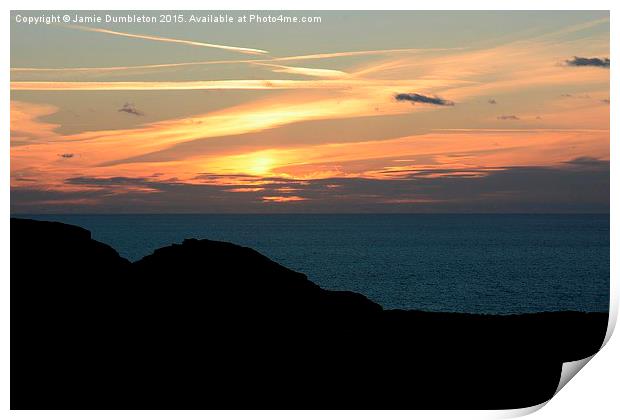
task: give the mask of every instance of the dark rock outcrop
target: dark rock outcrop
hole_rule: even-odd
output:
[[[135,263],[129,263],[108,246],[92,240],[87,230],[59,223],[11,219],[11,409],[143,409],[312,408],[516,408],[534,405],[551,398],[557,386],[563,362],[591,356],[603,344],[608,314],[565,312],[507,316],[493,316],[385,310],[358,293],[327,291],[310,282],[306,276],[283,267],[251,249],[227,243],[193,239],[161,249]]]

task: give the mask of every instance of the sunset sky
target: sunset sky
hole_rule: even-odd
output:
[[[41,12],[13,12],[11,32],[11,210],[15,213],[68,212],[90,213],[215,212],[609,212],[609,14],[603,12],[321,12],[287,12],[284,14],[322,16],[321,24],[169,24],[27,25],[14,22],[16,14],[36,16]]]

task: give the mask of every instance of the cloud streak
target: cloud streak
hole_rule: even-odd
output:
[[[347,88],[353,82],[346,82],[326,83],[329,81],[290,80],[274,79],[272,80],[217,80],[195,81],[164,81],[144,82],[140,81],[132,82],[107,82],[55,81],[11,82],[11,90],[28,91],[134,91],[179,90],[270,90],[301,88],[305,89],[318,88]]]
[[[168,63],[140,65],[128,66],[93,67],[59,67],[55,68],[43,67],[17,67],[11,68],[11,72],[16,73],[56,73],[63,72],[70,73],[74,72],[79,73],[102,73],[122,71],[157,69],[208,65],[227,64],[238,64],[260,62],[267,61],[256,59],[236,59],[234,60],[220,60],[202,61],[190,62]]]
[[[349,78],[331,78],[329,79],[303,80],[279,79],[207,80],[181,81],[11,81],[11,90],[16,91],[143,91],[170,90],[277,90],[300,89],[346,90],[355,96],[355,89],[373,89],[378,93],[387,89],[398,90],[414,83],[423,88],[428,89],[449,84],[456,86],[467,82],[456,80],[443,80],[439,79],[423,80],[392,80]],[[381,93],[382,98],[390,98],[385,93]],[[445,101],[444,105],[451,105],[452,101]],[[437,99],[432,97],[425,97],[430,101]]]
[[[457,50],[461,48],[431,48],[427,49],[415,48],[409,48],[405,49],[395,49],[373,50],[353,51],[322,53],[302,55],[273,58],[271,61],[287,61],[310,60],[318,59],[335,58],[359,56],[375,55],[407,53],[419,53],[437,51]]]
[[[220,211],[262,212],[274,209],[308,212],[348,212],[352,210],[390,212],[467,212],[510,211],[531,212],[607,212],[609,208],[609,162],[583,159],[587,164],[567,164],[545,167],[506,167],[487,172],[484,176],[471,176],[467,174],[433,177],[414,172],[397,179],[344,178],[340,177],[306,180],[275,178],[264,179],[265,183],[261,188],[246,187],[241,191],[235,191],[225,184],[189,184],[175,181],[140,177],[80,177],[64,179],[65,184],[83,187],[78,191],[65,191],[20,187],[11,189],[11,211],[22,212],[34,209],[38,212],[61,211],[113,211],[126,208],[129,203],[136,211],[158,210],[167,212],[190,211],[198,206]],[[278,193],[284,188],[296,189],[295,195]],[[338,185],[338,192],[335,196],[330,191],[329,185]],[[576,187],[579,192],[579,200],[575,200]]]
[[[140,111],[136,108],[134,104],[130,103],[125,103],[119,110],[118,108],[118,112],[122,112],[133,115],[138,116],[144,116],[144,113]]]
[[[395,95],[394,98],[398,101],[405,101],[413,103],[411,104],[419,103],[436,105],[443,106],[455,106],[454,102],[441,98],[437,96],[428,96],[416,93],[401,93]]]
[[[316,68],[311,68],[287,66],[267,63],[255,62],[253,65],[269,67],[273,72],[280,73],[296,74],[301,75],[314,77],[327,78],[338,78],[347,77],[350,75],[347,73],[339,70]]]
[[[101,28],[97,28],[82,26],[72,26],[68,25],[64,27],[78,30],[112,35],[117,36],[140,39],[155,41],[160,42],[180,44],[194,46],[219,49],[236,52],[244,54],[258,55],[267,54],[269,51],[258,49],[224,45],[200,42],[196,41],[186,40],[149,35],[135,34],[110,30]]]
[[[418,53],[440,51],[459,50],[459,48],[440,48],[436,49],[393,49],[327,53],[281,57],[227,60],[218,60],[172,63],[149,64],[145,65],[100,67],[83,67],[51,68],[42,67],[38,68],[34,67],[17,67],[11,68],[11,72],[15,73],[60,72],[91,72],[96,73],[135,70],[156,69],[197,66],[206,65],[229,64],[251,64],[278,67],[282,70],[290,70],[289,73],[298,74],[302,71],[314,72],[315,70],[325,70],[331,73],[324,73],[332,76],[337,74],[344,75],[349,74],[337,70],[319,69],[278,65],[269,63],[288,61],[301,61],[328,58],[344,58],[354,56],[363,56],[408,53]],[[314,75],[318,75],[315,71]]]
[[[577,67],[593,67],[610,68],[610,58],[590,58],[574,56],[573,59],[567,60],[565,62],[568,66]]]

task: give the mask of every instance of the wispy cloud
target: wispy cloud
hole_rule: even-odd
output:
[[[349,75],[347,73],[338,70],[320,69],[279,65],[270,63],[286,61],[299,61],[320,59],[327,58],[344,58],[354,56],[418,53],[438,51],[460,50],[460,48],[442,48],[438,49],[394,49],[328,53],[292,56],[265,58],[222,60],[198,61],[190,62],[168,63],[127,66],[93,67],[60,67],[56,68],[42,67],[15,67],[11,68],[11,72],[16,73],[58,72],[95,73],[135,70],[162,69],[168,68],[226,64],[250,64],[270,66],[276,68],[280,68],[280,72],[299,74],[303,74],[321,76]]]
[[[298,196],[264,196],[263,195],[262,200],[272,202],[282,203],[304,201],[308,199]]]
[[[300,88],[304,89],[317,88],[347,88],[352,82],[346,82],[327,83],[330,81],[312,80],[289,80],[275,79],[273,80],[217,80],[195,81],[163,81],[145,82],[141,81],[129,82],[110,82],[52,81],[39,81],[27,82],[17,81],[11,82],[11,90],[42,91],[130,91],[135,90],[139,91],[170,90],[258,90],[291,89]]]
[[[84,73],[103,74],[111,72],[118,72],[140,70],[153,70],[184,67],[217,65],[224,64],[244,64],[268,67],[275,73],[284,73],[304,75],[315,77],[328,78],[349,77],[348,73],[338,70],[318,68],[296,67],[269,63],[270,60],[252,59],[246,60],[220,60],[189,62],[128,66],[94,67],[40,68],[32,67],[21,67],[11,68],[11,73],[26,73],[30,74],[35,73]]]
[[[253,65],[263,66],[271,68],[273,72],[280,73],[296,74],[300,75],[324,78],[338,78],[347,77],[350,75],[348,73],[338,70],[318,68],[311,68],[287,66],[281,65],[257,62],[254,62]]]
[[[454,106],[454,102],[441,98],[437,96],[428,96],[416,93],[401,93],[395,95],[394,98],[398,101],[405,101],[413,103],[413,104],[418,103],[429,104],[443,106]]]
[[[519,120],[520,118],[518,116],[514,115],[501,115],[496,118],[499,120]]]
[[[200,61],[190,62],[168,63],[140,65],[128,66],[93,67],[58,67],[54,68],[44,67],[17,67],[11,68],[11,72],[16,73],[60,73],[64,72],[69,73],[101,73],[136,70],[160,69],[182,67],[200,66],[224,64],[241,64],[267,61],[268,60],[250,59],[237,59],[233,60],[222,60]]]
[[[609,166],[609,161],[599,159],[586,156],[581,156],[565,162],[563,163],[574,165],[593,166],[597,167],[604,166]]]
[[[101,28],[97,28],[82,26],[72,26],[68,25],[64,27],[85,31],[100,33],[131,38],[141,39],[161,42],[181,44],[202,47],[212,48],[232,51],[244,54],[250,54],[254,55],[259,54],[267,54],[269,51],[258,49],[224,45],[187,40],[163,37],[152,35],[135,34],[110,30]]]
[[[575,67],[595,67],[610,68],[610,58],[590,58],[574,56],[573,59],[567,60],[565,62],[567,65]]]
[[[579,99],[590,99],[590,95],[586,94],[579,95],[567,94],[561,94],[560,97]]]
[[[352,51],[340,52],[322,53],[303,55],[280,57],[273,58],[272,61],[289,61],[308,60],[345,57],[360,56],[375,55],[409,53],[418,53],[436,51],[440,51],[457,50],[462,48],[431,48],[427,49],[419,48],[409,48],[405,49],[395,49],[373,50]]]
[[[30,103],[18,101],[11,101],[10,119],[11,133],[11,145],[14,146],[45,142],[47,139],[57,137],[56,130],[60,125],[41,121],[40,119],[58,112],[58,108],[51,105]]]
[[[302,89],[346,90],[355,95],[354,88],[373,89],[385,99],[389,99],[390,95],[385,93],[385,89],[399,90],[414,83],[424,89],[432,89],[436,86],[450,84],[457,86],[467,82],[456,80],[443,80],[439,79],[419,80],[393,80],[349,78],[344,77],[309,80],[275,79],[212,80],[174,81],[11,81],[11,90],[18,91],[124,91],[187,90],[279,90]],[[444,105],[448,105],[451,101],[447,101]]]
[[[137,116],[144,116],[144,113],[140,111],[136,108],[134,104],[126,102],[119,110],[118,108],[118,112],[122,112]]]

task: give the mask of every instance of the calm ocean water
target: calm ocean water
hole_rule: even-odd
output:
[[[395,308],[478,313],[517,313],[560,310],[607,311],[609,302],[609,215],[40,215],[24,217],[65,222],[89,229],[94,238],[110,245],[126,258],[136,260],[158,248],[191,237],[227,241],[253,248],[283,265],[306,274],[314,282],[327,289],[358,291],[387,308]]]

